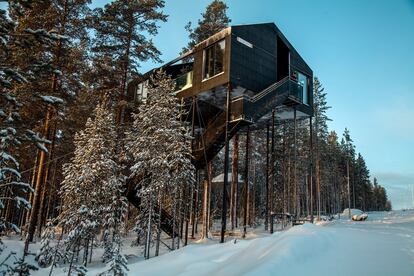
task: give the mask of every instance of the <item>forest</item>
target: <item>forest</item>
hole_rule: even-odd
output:
[[[223,195],[222,180],[213,181],[224,172],[224,149],[202,170],[196,170],[192,163],[192,138],[195,132],[183,118],[190,115],[183,108],[183,103],[174,96],[175,82],[165,72],[159,71],[152,77],[146,103],[129,102],[126,97],[129,82],[145,73],[139,69],[144,62],[153,61],[162,64],[160,51],[154,41],[161,23],[168,23],[164,0],[114,0],[102,7],[91,8],[91,0],[8,0],[6,9],[0,9],[0,251],[0,273],[26,275],[35,268],[27,259],[33,255],[39,267],[54,267],[67,263],[68,275],[85,275],[96,248],[103,248],[102,260],[107,266],[107,275],[127,275],[127,258],[122,253],[122,248],[133,246],[146,258],[158,256],[162,247],[167,246],[170,251],[185,246],[193,240],[214,237],[222,217],[223,200],[227,202],[228,234],[242,226],[255,227],[263,224],[270,232],[274,214],[289,214],[296,218],[326,219],[348,208],[370,211],[392,210],[386,191],[370,173],[364,158],[356,149],[349,128],[339,134],[328,128],[330,106],[327,100],[328,91],[323,88],[322,79],[313,79],[314,117],[299,120],[275,118],[267,127],[238,133],[230,140],[229,181],[228,194]],[[188,44],[177,50],[178,56],[231,24],[224,1],[212,0],[198,21],[184,26],[182,31],[188,33]],[[24,254],[8,253],[2,238],[18,235],[24,242]],[[141,198],[138,206],[131,203],[127,196],[131,189]],[[163,233],[162,216],[170,218],[171,233]],[[42,247],[36,253],[30,246],[39,241]],[[133,235],[133,245],[126,242],[125,237]]]

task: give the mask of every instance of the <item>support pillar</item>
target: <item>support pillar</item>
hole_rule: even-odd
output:
[[[233,139],[233,144],[232,165],[232,177],[230,201],[230,214],[231,226],[231,230],[234,230],[235,227],[237,227],[237,221],[238,199],[238,170],[239,148],[239,139],[238,134],[236,134]]]
[[[200,171],[197,171],[195,187],[193,187],[192,199],[192,203],[191,220],[192,224],[191,239],[194,239],[195,237],[196,218],[197,209],[198,201],[198,190],[200,179]]]
[[[241,237],[245,238],[246,237],[247,227],[247,220],[248,204],[248,200],[249,180],[249,144],[250,136],[249,125],[247,128],[246,138],[245,155],[244,181],[244,188],[245,186],[244,193],[244,209],[243,230],[243,236]]]
[[[221,234],[220,243],[224,243],[224,237],[226,229],[227,207],[227,193],[228,179],[229,157],[229,136],[228,131],[229,126],[228,126],[230,114],[230,85],[227,90],[226,111],[225,135],[225,149],[224,156],[225,154],[224,163],[224,173],[223,190],[222,194],[223,198],[222,205],[222,215],[221,230]]]
[[[300,214],[299,210],[300,210],[298,193],[297,176],[297,118],[296,107],[294,110],[294,161],[293,159],[294,165],[294,170],[293,174],[294,180],[293,182],[294,186],[294,209],[295,217],[297,218]]]
[[[206,175],[207,177],[208,172],[206,171],[203,183],[203,204],[202,219],[202,223],[203,227],[202,228],[201,239],[203,239],[207,237],[208,229],[208,217],[207,213],[208,203],[208,192],[209,180],[208,182]]]
[[[186,210],[185,219],[185,229],[184,246],[186,246],[188,242],[188,233],[189,221],[190,217],[193,218],[194,214],[193,205],[194,207],[194,194],[196,183],[193,183],[193,186],[191,190],[190,188],[191,200],[191,204],[190,208],[186,207],[185,210]],[[197,100],[195,96],[193,96],[192,101],[192,137],[194,137],[195,133],[195,122],[196,106],[196,102]],[[194,139],[191,144],[192,148],[192,152],[194,152]],[[197,183],[198,180],[198,171],[197,169],[195,178]],[[190,212],[191,209],[191,214]],[[193,230],[192,233],[193,235]]]
[[[265,217],[265,231],[269,230],[268,229],[269,219],[269,142],[270,138],[269,135],[270,129],[268,124],[267,126],[266,145],[266,198]]]
[[[270,173],[271,178],[270,185],[270,214],[271,218],[270,229],[270,233],[272,234],[274,230],[273,227],[273,217],[274,207],[273,205],[274,201],[274,197],[275,177],[275,110],[272,110],[272,123],[271,144],[271,163],[270,167],[271,175]]]
[[[310,134],[310,171],[309,175],[310,195],[310,211],[311,223],[315,222],[314,221],[314,216],[313,197],[313,153],[313,136],[312,121],[312,117],[309,117],[309,122],[310,130],[309,128]]]

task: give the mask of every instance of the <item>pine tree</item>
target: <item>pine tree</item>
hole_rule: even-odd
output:
[[[64,121],[68,110],[64,110],[60,105],[64,102],[70,106],[79,90],[84,89],[81,74],[85,71],[86,48],[88,37],[85,21],[85,17],[89,10],[88,6],[89,0],[54,0],[52,1],[33,1],[31,10],[18,18],[17,30],[22,36],[28,31],[33,34],[32,42],[37,41],[40,34],[51,34],[65,39],[56,40],[48,44],[36,44],[27,51],[21,51],[21,44],[15,46],[15,53],[12,57],[12,61],[20,66],[24,66],[33,60],[37,60],[37,70],[48,65],[50,69],[42,73],[36,81],[20,86],[18,90],[21,99],[30,103],[22,111],[22,123],[40,132],[40,136],[52,141],[45,145],[50,153],[40,152],[33,156],[32,151],[22,152],[26,160],[25,167],[35,167],[32,181],[35,191],[31,199],[33,207],[28,217],[28,237],[25,248],[33,238],[36,229],[40,235],[41,226],[45,223],[45,203],[51,189],[49,180],[52,161],[48,163],[57,150],[53,147],[58,143],[54,143],[58,121]],[[72,137],[71,126],[62,126],[59,130],[64,132],[64,139]],[[66,149],[70,148],[71,143],[65,143]],[[27,91],[33,91],[29,96]],[[10,16],[15,16],[12,12]]]
[[[64,241],[65,259],[70,262],[70,269],[78,267],[73,265],[76,252],[83,249],[84,254],[83,261],[83,267],[86,263],[89,243],[101,228],[105,230],[107,246],[105,246],[105,263],[115,259],[122,260],[119,249],[121,244],[119,236],[123,228],[124,217],[127,207],[126,199],[123,194],[123,177],[120,173],[120,168],[117,163],[115,151],[116,135],[114,119],[108,103],[101,103],[95,110],[95,118],[87,121],[85,129],[77,134],[75,138],[76,150],[70,163],[64,166],[64,179],[61,194],[63,201],[62,212],[58,218],[58,225],[64,228],[68,234]],[[78,269],[83,270],[82,265]]]
[[[318,219],[320,219],[321,207],[321,191],[322,187],[321,178],[322,180],[321,158],[326,151],[324,146],[327,139],[328,132],[327,121],[330,120],[325,112],[330,108],[327,104],[326,98],[327,94],[321,84],[318,78],[315,77],[313,82],[314,100],[314,110],[315,114],[314,119],[314,126],[315,130],[314,134],[315,144],[315,169],[316,173],[315,177],[316,179],[317,211]]]
[[[127,201],[124,195],[124,190],[123,181],[118,181],[117,177],[112,177],[110,185],[111,185],[112,195],[112,204],[108,208],[104,226],[106,230],[105,237],[106,238],[105,243],[106,247],[105,253],[108,258],[106,260],[108,268],[107,273],[115,275],[127,275],[128,268],[127,267],[127,261],[124,255],[121,254],[122,242],[121,238],[122,231],[124,228],[125,216],[127,212]],[[108,242],[110,231],[112,231],[112,240]]]
[[[355,162],[354,184],[355,188],[354,190],[353,197],[356,200],[355,207],[362,210],[371,210],[372,194],[372,188],[370,180],[370,175],[364,159],[362,155],[359,152],[357,158]]]
[[[344,179],[343,192],[346,196],[342,197],[348,201],[343,205],[350,209],[352,207],[353,187],[351,184],[352,165],[353,165],[355,158],[355,147],[352,143],[353,141],[351,138],[349,130],[345,128],[341,142],[341,146],[343,163],[342,170]]]
[[[190,50],[198,43],[204,40],[227,27],[232,20],[227,16],[227,11],[228,7],[223,0],[214,0],[206,7],[206,11],[201,14],[202,19],[198,21],[197,27],[192,28],[192,24],[190,21],[185,27],[186,31],[188,31],[190,40],[187,46],[182,51],[183,53]]]
[[[342,158],[340,146],[338,139],[338,136],[335,131],[331,131],[328,136],[327,145],[327,160],[326,158],[327,165],[327,169],[329,172],[328,184],[329,183],[332,185],[333,195],[332,201],[334,213],[342,212],[343,206],[341,203],[342,198],[341,189],[341,164]]]
[[[181,121],[182,117],[182,106],[174,95],[174,81],[162,72],[157,72],[151,80],[151,84],[148,88],[148,98],[147,103],[140,106],[138,113],[134,115],[134,120],[132,128],[127,134],[127,141],[126,150],[132,154],[131,176],[137,180],[136,186],[142,199],[141,204],[140,214],[137,220],[136,230],[139,236],[146,241],[147,248],[159,230],[157,222],[159,218],[157,210],[158,195],[164,191],[171,197],[172,201],[182,199],[183,189],[194,182],[194,169],[191,163],[191,151],[188,125]],[[175,209],[179,212],[183,205],[178,202],[174,202]]]
[[[137,76],[140,62],[149,60],[160,61],[159,57],[160,52],[153,43],[151,37],[156,35],[159,27],[157,23],[166,21],[167,17],[162,11],[164,4],[164,0],[130,0],[126,1],[116,0],[105,5],[104,9],[100,8],[95,9],[93,14],[92,21],[93,27],[96,33],[93,41],[92,52],[92,58],[96,66],[95,74],[104,80],[99,83],[100,88],[111,92],[115,98],[123,100],[126,95],[126,87],[127,83],[132,77]],[[125,102],[119,102],[121,109],[116,121],[123,122]]]
[[[51,67],[47,58],[42,60],[43,64],[39,65],[40,58],[38,57],[28,60],[23,64],[16,63],[13,56],[25,54],[35,47],[47,47],[55,42],[63,40],[61,36],[38,28],[27,28],[19,29],[18,22],[32,9],[33,1],[8,1],[9,14],[1,8],[0,12],[0,26],[1,30],[0,39],[0,82],[1,86],[0,101],[0,207],[1,214],[0,219],[0,233],[11,230],[21,232],[14,219],[16,214],[23,207],[29,210],[31,205],[25,196],[33,191],[29,183],[22,181],[22,176],[20,172],[21,165],[18,159],[22,160],[21,151],[23,142],[31,142],[43,151],[47,151],[44,145],[48,141],[40,137],[26,125],[22,124],[22,112],[28,103],[24,98],[31,98],[35,91],[20,91],[20,87],[30,85],[37,82],[43,73],[51,71]],[[16,253],[6,256],[1,256],[5,248],[0,236],[0,269],[10,274],[17,273],[21,275],[27,275],[35,267],[25,262],[26,249],[24,256],[13,256],[17,261],[13,264],[6,262]]]

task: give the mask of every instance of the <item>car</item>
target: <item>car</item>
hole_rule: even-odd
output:
[[[365,213],[361,213],[363,214],[358,214],[358,215],[356,214],[352,216],[352,220],[355,221],[365,221],[368,217],[369,216]]]

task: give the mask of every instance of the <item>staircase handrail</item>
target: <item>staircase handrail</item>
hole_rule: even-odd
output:
[[[289,77],[287,75],[286,77],[277,82],[272,84],[260,92],[253,96],[243,95],[238,96],[232,99],[232,102],[239,100],[241,98],[246,99],[251,102],[255,102],[259,100],[263,97],[269,93],[274,91],[276,89],[284,84],[285,84],[285,82],[289,80]]]

